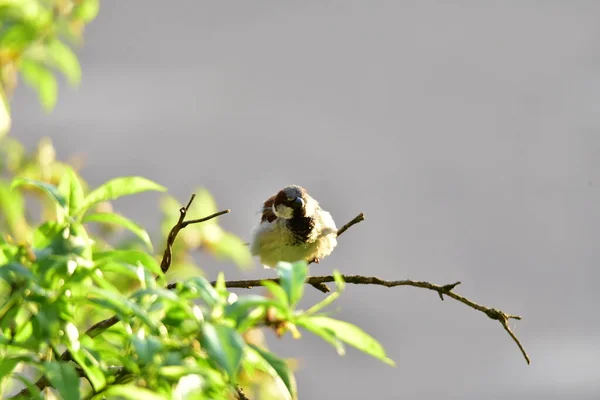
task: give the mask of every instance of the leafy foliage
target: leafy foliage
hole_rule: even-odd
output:
[[[72,45],[81,44],[84,27],[96,17],[99,9],[99,0],[0,0],[0,137],[7,133],[10,128],[10,113],[9,100],[17,84],[19,74],[25,83],[36,91],[43,107],[48,111],[53,109],[57,101],[58,87],[55,71],[62,73],[73,87],[81,82],[81,68],[77,57],[67,42]]]
[[[3,178],[0,182],[2,215],[0,254],[0,393],[13,393],[23,387],[30,388],[28,396],[34,398],[39,391],[28,376],[43,376],[54,392],[64,399],[101,398],[157,398],[222,399],[235,398],[238,385],[247,388],[246,393],[274,393],[273,398],[294,399],[298,396],[292,361],[282,359],[267,348],[262,331],[271,328],[279,337],[289,332],[296,338],[301,338],[300,329],[320,336],[343,354],[345,343],[391,364],[380,344],[358,327],[322,314],[321,310],[337,299],[345,285],[338,274],[336,291],[305,311],[296,308],[303,295],[308,269],[306,262],[280,263],[276,269],[280,283],[264,282],[267,295],[250,294],[238,295],[228,291],[222,273],[214,285],[207,281],[192,257],[192,250],[201,247],[219,259],[228,258],[243,267],[250,263],[250,256],[241,239],[220,227],[216,219],[190,225],[180,233],[173,250],[172,269],[182,271],[186,278],[167,290],[168,277],[163,274],[159,265],[159,255],[153,254],[151,237],[141,225],[115,212],[109,202],[123,196],[149,191],[163,192],[165,187],[140,177],[126,177],[113,179],[91,190],[72,167],[54,159],[55,150],[47,139],[41,142],[35,155],[20,154],[18,158],[9,149],[18,148],[17,142],[1,139]],[[194,218],[213,214],[217,209],[214,199],[205,189],[199,189],[195,201],[188,211]],[[162,201],[164,216],[161,244],[176,221],[181,203],[166,194]],[[111,326],[90,328],[94,323],[114,315],[121,321]],[[40,201],[39,218],[34,218],[30,208],[30,197]],[[133,236],[119,237],[116,229],[128,230]]]

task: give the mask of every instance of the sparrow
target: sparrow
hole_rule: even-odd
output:
[[[261,218],[251,235],[250,250],[253,255],[259,257],[261,264],[267,268],[272,268],[280,261],[294,262],[301,260],[318,263],[322,259],[330,254],[337,244],[337,229],[334,221],[330,213],[322,209],[317,201],[309,195],[303,187],[296,185],[291,185],[284,188],[270,197],[265,201],[261,210]]]

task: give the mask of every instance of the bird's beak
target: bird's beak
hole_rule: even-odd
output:
[[[304,201],[301,197],[297,197],[294,201],[294,205],[300,207],[300,208],[304,206]]]

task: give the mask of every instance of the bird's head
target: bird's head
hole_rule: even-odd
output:
[[[313,198],[309,196],[305,189],[297,185],[291,185],[284,188],[278,192],[274,199],[272,208],[275,215],[279,218],[286,219],[290,219],[296,216],[310,216],[314,213],[317,203]]]

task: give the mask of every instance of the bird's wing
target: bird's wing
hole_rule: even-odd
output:
[[[272,208],[276,195],[274,195],[265,201],[262,209],[261,222],[265,222],[266,221],[270,223],[274,221],[277,217],[276,216],[273,212]]]
[[[319,215],[320,215],[319,223],[321,228],[321,232],[319,236],[326,236],[332,234],[337,234],[338,230],[332,217],[330,213],[322,209]]]

